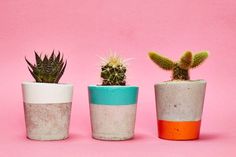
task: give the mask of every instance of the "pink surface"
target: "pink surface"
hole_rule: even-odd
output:
[[[59,156],[142,156],[212,156],[217,157],[228,156],[236,156],[236,122],[235,118],[236,108],[236,102],[233,97],[235,93],[236,67],[235,57],[236,43],[236,0],[230,0],[219,1],[213,0],[181,0],[177,1],[157,0],[75,0],[20,0],[1,0],[0,5],[0,48],[1,52],[0,63],[1,80],[0,101],[1,106],[0,115],[0,156],[22,156],[26,157],[31,156]],[[175,60],[185,50],[209,50],[210,58],[200,67],[191,71],[192,79],[205,78],[208,82],[204,112],[202,123],[201,139],[197,141],[190,141],[178,142],[158,139],[156,135],[156,122],[155,103],[153,85],[158,82],[170,79],[170,73],[157,68],[148,58],[146,53],[151,50],[157,50],[167,56],[172,56]],[[32,80],[24,60],[24,55],[33,60],[33,49],[42,52],[50,52],[54,49],[63,52],[68,61],[67,69],[61,81],[74,83],[75,87],[71,121],[70,138],[64,141],[46,142],[31,141],[25,138],[25,132],[23,108],[21,90],[21,82],[25,80]],[[122,56],[135,59],[130,62],[128,80],[129,84],[140,86],[140,90],[136,128],[136,136],[134,140],[122,142],[111,142],[97,141],[91,138],[87,90],[88,84],[96,84],[100,81],[99,74],[99,56],[105,56],[110,48]]]

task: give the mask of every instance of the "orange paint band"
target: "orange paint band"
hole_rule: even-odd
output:
[[[201,120],[197,121],[184,121],[180,122],[172,121],[158,120],[158,128],[159,138],[171,140],[191,140],[198,139],[199,137],[200,130]]]

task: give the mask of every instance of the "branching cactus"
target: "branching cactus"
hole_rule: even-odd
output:
[[[189,69],[194,68],[198,66],[208,57],[208,53],[207,52],[203,52],[197,53],[193,55],[190,51],[186,51],[182,56],[178,62],[175,62],[169,59],[154,52],[150,52],[149,55],[149,56],[153,62],[157,64],[160,67],[165,70],[172,70],[172,80],[189,80],[190,78],[189,73]]]
[[[55,55],[54,50],[48,59],[47,55],[44,56],[42,60],[41,55],[38,55],[36,51],[35,54],[36,65],[29,62],[25,57],[25,59],[29,67],[28,68],[31,74],[34,78],[36,82],[51,83],[58,83],[64,72],[66,67],[67,62],[64,62],[63,57],[62,58],[60,53],[59,51],[57,55]]]
[[[110,56],[106,59],[103,59],[104,61],[103,65],[101,67],[101,71],[102,85],[126,85],[126,66],[123,60],[118,56],[114,54]]]

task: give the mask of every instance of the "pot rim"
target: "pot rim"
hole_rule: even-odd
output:
[[[106,86],[102,85],[88,85],[88,87],[92,87],[95,88],[93,87],[98,88],[138,88],[138,86],[134,85],[127,85],[123,86],[119,85],[104,85]]]
[[[180,80],[166,81],[157,83],[154,85],[159,85],[174,84],[195,84],[193,83],[201,84],[205,84],[208,82],[206,80],[200,79],[198,80]]]
[[[74,85],[70,83],[50,83],[38,82],[24,81],[23,80],[22,85],[26,85],[41,86],[53,86],[51,87],[56,86],[60,86],[67,87],[65,86],[70,87],[71,87]]]

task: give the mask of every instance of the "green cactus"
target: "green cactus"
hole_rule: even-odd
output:
[[[196,54],[195,54],[193,59],[193,63],[192,63],[191,67],[194,68],[201,64],[208,56],[208,53],[206,52],[201,52]]]
[[[178,62],[175,62],[154,52],[151,52],[150,51],[149,56],[153,62],[157,64],[160,67],[165,70],[172,70],[172,80],[189,80],[190,78],[189,73],[189,69],[194,68],[198,66],[208,57],[208,53],[206,52],[201,52],[194,55],[189,51],[186,51],[182,56]]]
[[[192,61],[192,53],[190,51],[186,51],[188,52],[185,52],[181,58],[180,57],[179,66],[181,68],[187,70],[191,67]]]
[[[105,64],[101,66],[101,78],[103,79],[102,81],[102,85],[122,85],[122,86],[126,85],[126,66],[125,66],[123,61],[120,57],[115,55],[112,55],[106,59]]]
[[[158,54],[154,52],[150,52],[149,55],[150,58],[160,67],[166,70],[170,70],[173,69],[175,63],[169,59]]]
[[[36,64],[32,64],[25,58],[26,61],[29,67],[28,68],[31,74],[34,78],[36,82],[51,83],[58,83],[63,74],[66,67],[67,62],[64,63],[63,58],[63,56],[62,58],[59,51],[58,55],[55,55],[54,50],[48,59],[47,55],[44,56],[43,59],[35,51],[35,54]]]

